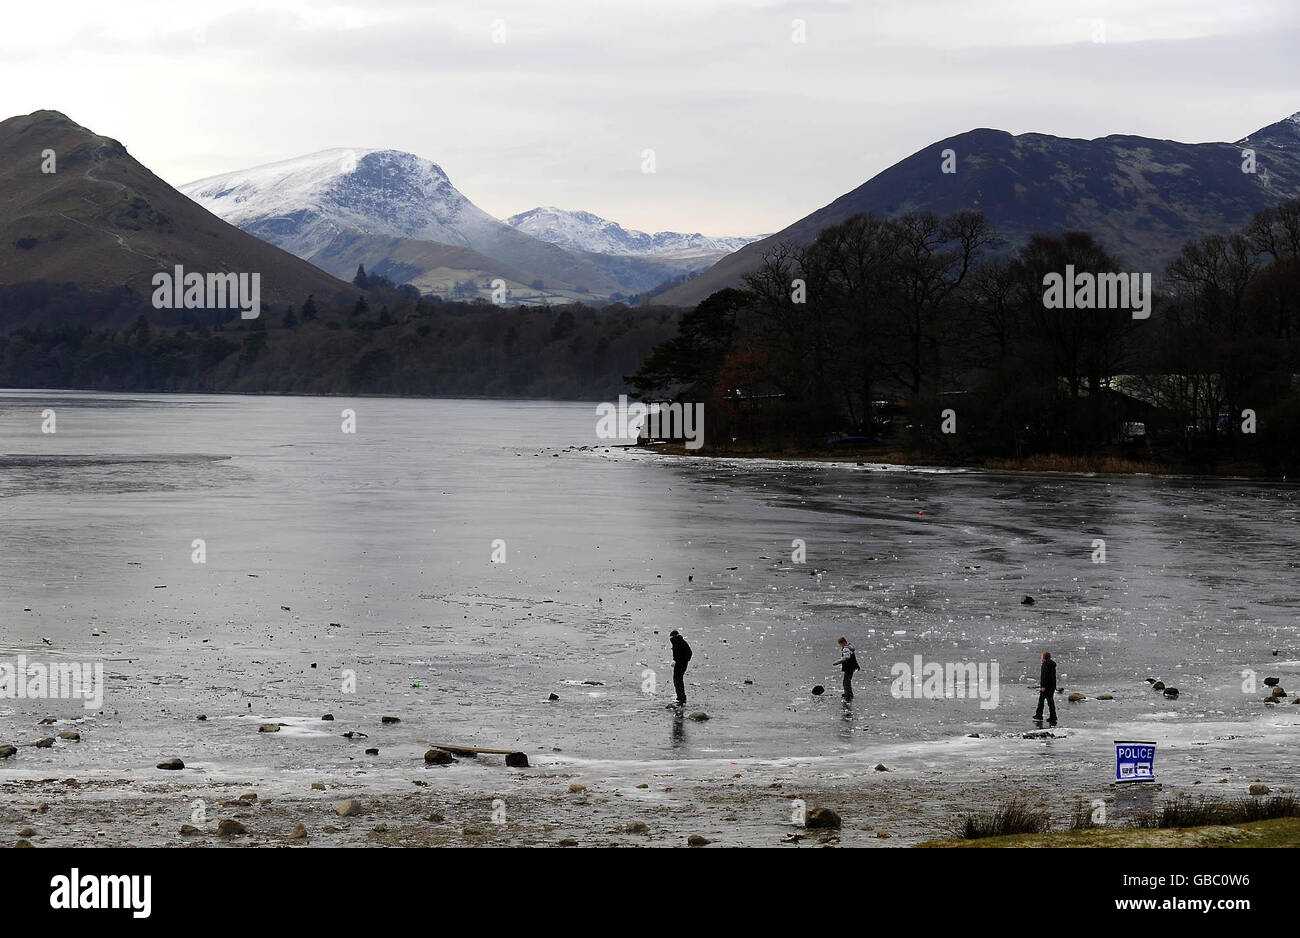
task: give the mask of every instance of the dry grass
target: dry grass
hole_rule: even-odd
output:
[[[1075,457],[1052,454],[1040,454],[1017,460],[1007,459],[992,459],[985,462],[985,468],[995,470],[1005,470],[1045,472],[1117,474],[1146,474],[1157,475],[1168,474],[1171,470],[1167,465],[1143,462],[1114,457]]]
[[[1046,812],[1030,808],[1023,800],[1012,800],[996,808],[993,812],[986,814],[968,814],[957,820],[953,827],[953,833],[961,839],[969,840],[1010,835],[1046,833],[1050,828],[1050,817]]]

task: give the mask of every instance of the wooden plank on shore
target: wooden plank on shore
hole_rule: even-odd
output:
[[[451,752],[463,752],[481,754],[499,754],[508,755],[520,750],[512,749],[488,748],[457,744],[440,744],[420,740],[420,742],[433,748]]]

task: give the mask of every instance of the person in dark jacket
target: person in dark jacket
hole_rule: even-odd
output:
[[[837,642],[842,656],[835,663],[843,670],[843,696],[845,700],[852,700],[854,695],[852,689],[852,674],[861,668],[856,658],[855,647],[848,643],[846,637],[840,637]]]
[[[1050,651],[1043,651],[1041,659],[1039,697],[1035,717],[1036,721],[1042,719],[1044,701],[1049,707],[1049,722],[1055,724],[1057,720],[1054,699],[1054,695],[1057,686],[1056,663],[1052,658]]]
[[[670,635],[674,665],[673,670],[673,679],[678,704],[683,706],[686,702],[686,696],[684,684],[684,675],[692,655],[692,651],[689,645],[677,630],[671,630]]]

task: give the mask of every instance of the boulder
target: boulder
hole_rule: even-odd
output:
[[[817,696],[824,694],[825,688],[821,685],[815,685],[811,691],[812,695]]]
[[[1284,689],[1279,686],[1274,686],[1271,692],[1271,696],[1278,698],[1284,698],[1288,696]]]
[[[1249,788],[1249,795],[1266,795],[1270,793],[1271,789],[1265,784],[1256,783],[1251,785]]]
[[[439,765],[449,765],[458,761],[449,752],[439,749],[429,749],[424,756],[424,760],[426,764]]]
[[[179,770],[185,767],[181,759],[172,757],[157,764],[157,769],[170,770]]]
[[[332,721],[335,719],[333,714],[327,713],[322,716],[321,719],[323,721]]]
[[[1113,695],[1108,693],[1104,693],[1096,696],[1096,700],[1114,700]]]
[[[1163,691],[1163,695],[1164,697],[1173,699],[1178,697],[1180,693],[1178,687],[1166,687]]]
[[[1035,600],[1032,596],[1026,595],[1022,595],[1020,599],[1020,604],[1025,605],[1035,605]]]
[[[71,741],[80,741],[80,737],[79,733],[71,731],[66,731],[58,733],[58,738],[61,739]]]
[[[311,782],[311,789],[316,790],[324,791],[326,787],[324,783],[319,781]]]
[[[527,755],[522,752],[511,752],[506,755],[505,763],[508,767],[523,768],[529,767],[529,763]]]
[[[16,754],[18,750],[16,746],[5,744],[7,745],[0,745],[0,758],[8,758]]]
[[[887,767],[882,763],[878,763],[874,768],[875,771],[881,772],[885,772],[889,771]]]
[[[52,737],[48,738],[44,738],[31,743],[31,746],[38,748],[50,748],[54,745],[55,739]]]
[[[687,842],[690,847],[703,847],[709,845],[712,841],[698,834],[692,834],[687,837]]]
[[[1082,701],[1087,699],[1086,695],[1081,694],[1076,692],[1077,693],[1069,693],[1067,700],[1070,702],[1077,702]]]
[[[561,698],[553,692],[548,695],[548,701],[557,701]]]
[[[394,724],[402,722],[399,717],[384,715],[386,716],[381,716],[381,723],[386,724]]]
[[[18,832],[18,836],[21,838],[29,838],[36,835],[36,831],[29,827],[25,827]]]
[[[814,808],[806,813],[804,827],[811,829],[839,829],[842,825],[842,819],[836,812],[828,808]]]
[[[649,826],[643,822],[637,821],[628,824],[623,828],[623,832],[631,834],[639,834],[644,835],[649,833]]]
[[[258,733],[276,733],[280,731],[280,724],[276,723],[264,723],[259,725]]]
[[[180,836],[196,836],[200,835],[204,832],[198,828],[188,824],[184,824],[179,830]]]
[[[370,755],[379,755],[379,748],[368,748],[365,750],[365,754]]]
[[[1266,677],[1263,682],[1266,686],[1271,687],[1277,686],[1280,682],[1280,678],[1276,677]]]
[[[246,833],[246,828],[239,821],[231,819],[224,819],[219,822],[217,830],[217,834],[224,837],[235,836]]]
[[[1152,685],[1152,689],[1159,690],[1163,690],[1166,685],[1161,681],[1155,681]]]
[[[711,718],[708,714],[702,711],[696,711],[689,714],[689,718],[697,722],[702,722],[707,721]]]
[[[363,812],[360,804],[356,799],[347,799],[336,807],[336,813],[342,817],[348,817],[360,815]]]
[[[288,839],[293,840],[303,840],[308,838],[308,834],[306,828],[301,824],[296,825],[288,836]]]

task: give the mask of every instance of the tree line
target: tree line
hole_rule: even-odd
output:
[[[622,376],[637,366],[649,349],[673,333],[677,312],[669,309],[632,309],[618,303],[598,309],[580,304],[551,307],[505,307],[483,301],[455,302],[420,296],[416,290],[370,273],[365,276],[366,293],[347,305],[320,304],[313,295],[299,304],[264,307],[258,320],[241,320],[237,310],[156,311],[130,291],[90,294],[66,285],[25,285],[0,288],[0,322],[20,316],[22,323],[0,336],[0,386],[132,391],[395,395],[608,400],[626,390]]]
[[[740,289],[718,291],[681,317],[676,334],[653,350],[628,382],[641,398],[704,402],[710,448],[824,449],[832,439],[854,438],[865,447],[901,448],[949,463],[1018,460],[1049,453],[1073,457],[1125,456],[1198,471],[1240,467],[1294,474],[1300,463],[1300,201],[1259,213],[1242,231],[1189,241],[1163,272],[1157,270],[1149,318],[1135,318],[1130,308],[1054,308],[1044,302],[1045,277],[1068,270],[1100,276],[1128,272],[1122,261],[1086,232],[1038,234],[1009,254],[981,214],[914,212],[883,219],[864,213],[824,230],[808,245],[783,244],[770,251]]]

